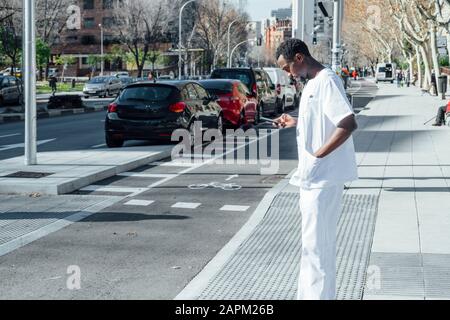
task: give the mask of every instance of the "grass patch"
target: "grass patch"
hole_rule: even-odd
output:
[[[71,83],[57,83],[57,92],[69,92],[82,91],[84,86],[85,85],[81,83],[77,83],[73,89]],[[37,94],[41,94],[52,93],[52,91],[48,83],[49,82],[38,82],[36,86],[36,92]]]

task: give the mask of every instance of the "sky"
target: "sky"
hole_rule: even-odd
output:
[[[246,10],[250,15],[253,21],[260,21],[264,19],[269,18],[271,11],[280,8],[288,8],[291,4],[293,0],[247,0],[248,2]]]

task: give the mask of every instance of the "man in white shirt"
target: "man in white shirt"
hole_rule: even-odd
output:
[[[276,125],[281,128],[297,127],[297,141],[299,160],[299,167],[289,183],[300,187],[300,208],[302,215],[302,251],[297,298],[303,300],[332,300],[336,298],[336,242],[337,224],[341,211],[344,183],[358,179],[355,152],[352,134],[357,128],[354,112],[348,100],[341,80],[334,72],[326,68],[312,57],[306,44],[298,39],[289,39],[280,45],[277,51],[277,58],[279,66],[294,77],[307,79],[308,83],[302,91],[298,120],[285,113],[276,120]]]

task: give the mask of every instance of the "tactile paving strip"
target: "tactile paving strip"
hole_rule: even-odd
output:
[[[298,193],[280,193],[274,200],[264,219],[212,280],[199,297],[200,300],[292,300],[296,297],[297,284],[301,254],[301,216],[298,205],[299,197]],[[378,197],[373,195],[345,195],[343,203],[343,212],[339,221],[338,242],[338,268],[337,275],[338,299],[361,299],[365,282],[365,275],[369,259],[377,211]]]
[[[6,203],[0,206],[0,246],[20,237],[44,227],[62,219],[65,219],[91,206],[107,199],[99,197],[91,197],[69,196],[50,197],[46,196],[41,198],[24,200],[17,197],[17,202],[21,201],[23,203],[17,209],[13,207],[13,198],[7,199]]]

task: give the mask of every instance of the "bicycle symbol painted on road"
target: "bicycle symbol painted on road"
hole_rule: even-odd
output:
[[[194,190],[202,190],[208,188],[219,188],[225,191],[236,191],[242,189],[242,186],[234,183],[229,183],[225,184],[216,182],[212,182],[208,184],[193,184],[188,186],[189,189]]]

